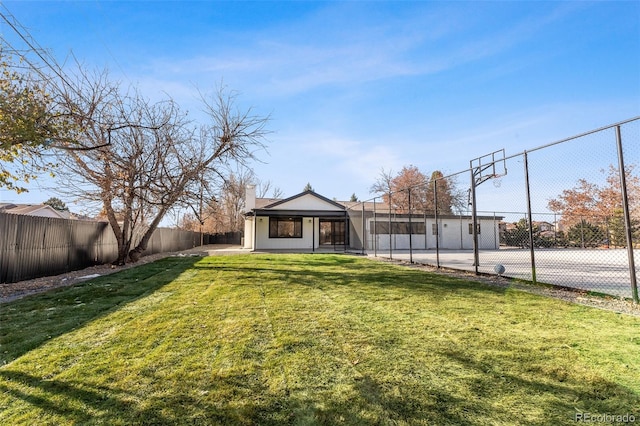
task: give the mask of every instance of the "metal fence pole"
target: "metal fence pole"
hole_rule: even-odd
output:
[[[362,245],[361,254],[364,255],[365,253],[366,231],[365,214],[365,204],[366,203],[362,202],[362,239],[361,237]]]
[[[427,214],[425,206],[423,204],[423,220],[425,233],[424,234],[424,250],[427,250],[428,246],[427,237]]]
[[[373,238],[373,243],[374,257],[377,257],[377,226],[376,205],[376,198],[374,198],[373,201],[373,234],[372,232]]]
[[[388,228],[389,236],[389,258],[392,259],[392,231],[391,210],[391,204],[392,199],[391,192],[389,192],[388,203],[389,201],[389,211],[388,224],[389,230]]]
[[[493,215],[493,224],[494,230],[493,228],[494,238],[494,249],[498,249],[499,247],[498,234],[499,236],[499,226],[497,223],[496,217],[496,213],[494,210]],[[496,227],[497,225],[498,229],[496,230],[495,226]]]
[[[351,244],[351,240],[349,240],[349,234],[351,233],[349,229],[350,225],[349,224],[349,215],[345,209],[344,214],[344,231],[342,234],[342,251],[346,253],[347,251],[347,245]],[[336,224],[335,222],[331,224],[331,230],[332,234],[335,230]],[[356,228],[354,225],[353,229],[353,233],[356,234]],[[335,241],[333,247],[335,251]]]
[[[479,274],[479,250],[478,245],[477,222],[476,193],[476,188],[475,175],[474,171],[473,164],[471,164],[470,175],[471,173],[471,179],[472,213],[472,225],[473,229],[472,233],[473,237],[473,251],[474,259],[473,264],[475,271],[475,275]]]
[[[616,126],[616,135],[620,178],[625,225],[625,228],[629,266],[630,281],[633,300],[635,304],[639,303],[634,256],[633,238],[632,231],[632,225],[630,215],[627,189],[626,182],[626,174],[624,160],[620,125]]]
[[[554,228],[554,247],[556,247],[558,246],[557,239],[558,224],[557,223],[557,215],[554,211],[554,220],[553,224]]]
[[[534,245],[533,222],[532,218],[531,199],[529,178],[528,161],[528,154],[525,150],[523,154],[524,159],[525,177],[526,193],[527,205],[528,223],[529,233],[530,249],[530,253],[532,276],[532,281],[534,284],[537,282],[536,275],[535,254]]]
[[[439,234],[438,211],[437,185],[437,179],[434,179],[434,212],[435,226],[436,236],[435,234],[436,242],[436,267],[440,269],[440,260],[439,239],[440,241]]]
[[[412,213],[411,202],[411,188],[408,188],[408,212],[409,216],[408,219],[409,243],[410,259],[410,263],[413,263],[412,242],[412,222],[411,217]]]

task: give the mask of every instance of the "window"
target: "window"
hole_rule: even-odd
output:
[[[302,218],[279,218],[271,217],[269,224],[269,238],[302,238]]]
[[[375,221],[373,224],[375,225],[371,227],[370,233],[371,231],[371,234],[389,234],[389,226],[388,222]]]
[[[473,224],[471,223],[468,224],[469,234],[473,234]],[[477,227],[477,234],[480,234],[481,232],[480,225],[478,222]]]
[[[426,230],[424,222],[412,222],[411,226],[407,220],[407,222],[396,222],[391,223],[392,234],[408,234],[411,227],[411,235],[421,234],[425,234]],[[389,234],[389,225],[388,221],[376,221],[371,229],[370,234]]]

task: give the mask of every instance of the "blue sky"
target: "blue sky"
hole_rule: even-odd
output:
[[[32,37],[62,63],[72,54],[89,66],[109,67],[112,77],[137,86],[151,99],[168,94],[189,110],[198,111],[197,91],[211,92],[222,82],[240,93],[240,105],[271,117],[268,150],[254,168],[259,178],[281,188],[287,197],[300,192],[308,181],[320,195],[343,200],[355,193],[360,199],[370,199],[369,189],[382,169],[396,171],[411,163],[427,174],[437,169],[449,174],[467,168],[471,159],[505,147],[507,156],[640,114],[640,2],[484,2],[374,1],[310,2],[197,2],[109,1],[57,2],[3,1],[4,7],[28,30]],[[42,202],[54,194],[42,189],[52,182],[43,178],[26,196],[0,190],[0,201]],[[4,22],[0,27],[4,38],[19,43]]]

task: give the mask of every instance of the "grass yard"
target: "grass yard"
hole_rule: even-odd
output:
[[[197,258],[169,258],[64,289],[0,305],[0,424],[99,424],[110,425],[151,424],[454,424],[575,424],[575,413],[633,415],[640,422],[640,319],[571,304],[510,289],[501,289],[362,258],[342,255],[249,255]]]

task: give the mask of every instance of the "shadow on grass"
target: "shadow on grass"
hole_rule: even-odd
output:
[[[461,397],[450,392],[429,387],[425,394],[425,389],[415,389],[405,384],[396,384],[379,381],[369,375],[365,375],[356,382],[354,386],[356,393],[354,400],[346,401],[335,400],[326,402],[320,407],[316,404],[312,416],[315,424],[329,425],[340,424],[422,424],[455,425],[476,424],[467,411],[459,409],[466,405],[466,401]],[[479,424],[485,424],[487,419],[483,419]]]
[[[326,255],[300,255],[302,260],[279,259],[270,266],[269,257],[253,263],[246,263],[241,266],[226,262],[222,263],[216,261],[199,263],[193,267],[202,270],[208,269],[232,273],[234,276],[250,278],[257,276],[281,280],[288,285],[319,286],[356,286],[378,287],[382,289],[396,288],[429,293],[433,296],[446,295],[452,291],[465,289],[500,294],[506,293],[507,288],[488,285],[480,282],[457,278],[406,267],[380,263],[345,255],[334,255],[328,260]],[[248,279],[245,284],[254,284]],[[258,260],[260,255],[252,255]]]
[[[4,379],[4,384],[0,383],[0,391],[16,399],[22,400],[46,413],[47,418],[46,423],[62,418],[71,424],[134,424],[157,425],[192,424],[221,425],[250,424],[273,425],[289,424],[293,414],[286,408],[289,402],[285,399],[276,398],[266,399],[266,386],[254,386],[250,390],[255,397],[239,406],[231,401],[216,401],[197,395],[185,392],[164,392],[154,395],[146,395],[143,399],[123,389],[107,387],[95,387],[79,382],[66,382],[62,380],[46,380],[23,372],[7,370],[0,370],[0,378]],[[238,388],[246,387],[247,376],[235,375],[222,379],[216,386],[224,387],[229,380]]]
[[[53,416],[63,417],[71,423],[86,424],[262,424],[457,424],[574,424],[574,406],[602,413],[620,413],[624,406],[637,407],[637,393],[597,376],[581,383],[578,379],[558,377],[559,371],[530,369],[524,373],[508,373],[509,360],[479,361],[472,358],[461,345],[460,351],[434,348],[451,362],[462,366],[470,373],[455,383],[444,381],[438,385],[425,374],[422,378],[404,379],[385,379],[384,371],[367,370],[363,363],[357,367],[359,374],[351,380],[342,382],[344,393],[324,381],[316,388],[301,382],[274,386],[277,391],[266,386],[284,369],[277,363],[285,361],[281,358],[271,359],[267,367],[259,358],[265,354],[251,355],[246,362],[259,364],[277,373],[261,370],[259,374],[211,371],[211,376],[194,388],[180,387],[165,389],[160,375],[146,395],[135,395],[130,390],[112,386],[96,386],[82,380],[48,379],[9,367],[0,370],[0,392],[38,408]],[[147,295],[170,282],[187,269],[208,269],[231,273],[238,285],[254,285],[256,277],[270,277],[286,286],[351,286],[355,290],[364,286],[379,287],[381,294],[391,287],[439,295],[449,294],[453,290],[487,291],[500,293],[504,290],[461,280],[433,275],[420,271],[356,261],[341,263],[321,258],[317,270],[302,259],[290,263],[281,258],[272,266],[262,261],[233,264],[234,260],[187,259],[170,259],[100,279],[79,286],[7,305],[23,312],[22,327],[50,327],[47,308],[63,301],[61,320],[69,319],[69,325],[57,324],[52,335],[60,335],[91,320]],[[510,389],[525,397],[522,407],[542,414],[520,418],[513,403],[502,408],[497,402]],[[78,309],[85,309],[92,299],[101,303],[88,311],[74,323],[70,321]],[[30,344],[35,348],[48,338],[41,332],[38,340]],[[554,397],[538,400],[527,396],[550,394]],[[273,347],[277,351],[297,351],[295,347]],[[472,397],[464,397],[456,390],[462,386]],[[23,348],[10,355],[15,358],[29,349]],[[336,355],[329,351],[327,355],[328,362]],[[330,269],[342,265],[338,273]]]
[[[534,357],[529,361],[510,358],[506,356],[485,361],[480,361],[471,357],[462,348],[458,351],[446,351],[442,353],[449,359],[463,366],[468,375],[476,377],[468,383],[479,397],[467,403],[473,411],[486,410],[490,407],[492,416],[497,420],[509,421],[514,415],[513,407],[497,404],[486,404],[503,396],[506,389],[511,389],[527,401],[529,406],[536,406],[539,412],[537,421],[532,424],[576,424],[576,413],[594,413],[614,415],[633,414],[637,416],[637,410],[640,405],[640,395],[633,390],[593,373],[574,371],[570,365]],[[526,362],[524,368],[513,369],[510,364]],[[497,382],[504,386],[496,386]]]
[[[607,395],[617,394],[615,401],[597,395],[597,391],[588,391],[589,382],[579,386],[545,383],[542,376],[539,381],[509,377],[520,394],[540,395],[551,393],[559,397],[533,402],[524,400],[517,407],[509,406],[501,407],[490,395],[484,395],[480,392],[471,400],[455,393],[453,389],[433,387],[428,381],[420,383],[390,383],[365,375],[351,383],[354,393],[346,399],[337,395],[329,388],[299,392],[270,392],[263,382],[241,374],[217,377],[206,391],[217,395],[230,386],[235,390],[221,398],[211,398],[189,391],[167,392],[145,396],[143,400],[123,389],[93,387],[84,383],[42,379],[23,372],[0,370],[0,375],[6,384],[0,384],[0,391],[41,409],[49,416],[79,424],[151,424],[158,425],[181,424],[234,425],[258,424],[263,425],[306,424],[330,425],[341,424],[436,424],[440,425],[523,424],[575,424],[575,411],[583,408],[592,413],[618,413],[631,412],[639,399],[629,391],[605,380],[600,385],[608,388]],[[468,368],[482,370],[483,366],[470,362]],[[517,412],[519,408],[530,411],[533,407],[537,413]],[[625,407],[620,404],[626,401],[629,405]]]
[[[439,424],[475,424],[461,413],[454,412],[456,408],[465,405],[461,398],[432,390],[427,400],[409,395],[393,395],[385,389],[386,385],[367,375],[353,383],[355,394],[352,399],[347,400],[327,395],[327,389],[309,393],[270,393],[265,385],[240,374],[218,377],[210,391],[216,394],[220,388],[231,386],[235,389],[233,395],[222,400],[213,400],[182,392],[165,392],[160,396],[147,396],[143,403],[138,402],[136,396],[122,389],[96,388],[83,383],[47,380],[20,371],[0,370],[0,376],[6,384],[0,384],[0,391],[40,409],[53,418],[62,418],[74,424],[148,424],[159,425],[182,424],[233,425],[258,424],[263,425],[308,424],[332,425],[337,424],[381,424],[401,422],[416,423],[435,421]],[[234,398],[242,399],[242,404],[237,404]]]
[[[140,298],[147,296],[175,279],[186,270],[191,268],[200,258],[168,258],[77,284],[70,287],[60,288],[12,302],[3,304],[0,313],[0,366],[12,361],[49,340],[64,334]]]

